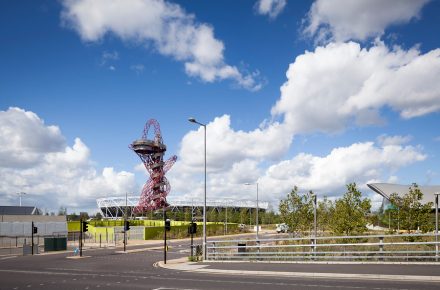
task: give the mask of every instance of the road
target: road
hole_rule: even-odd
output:
[[[63,253],[28,256],[8,256],[0,257],[0,289],[102,289],[243,289],[261,290],[276,289],[415,289],[440,289],[440,284],[421,282],[406,282],[368,281],[358,280],[275,277],[267,277],[211,274],[181,271],[159,268],[154,263],[163,259],[163,251],[154,245],[150,245],[148,250],[139,251],[144,246],[128,247],[129,250],[139,249],[125,254],[120,252],[121,248],[115,249],[97,249],[84,251],[85,258],[77,259],[67,258],[72,253]],[[187,256],[188,241],[171,243],[172,247],[168,254],[169,259]]]

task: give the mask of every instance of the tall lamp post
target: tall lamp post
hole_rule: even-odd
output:
[[[256,182],[256,194],[257,192],[256,199],[256,238],[258,241],[259,237],[259,197],[258,182]],[[251,183],[245,183],[245,185],[254,185]]]
[[[436,261],[438,261],[438,253],[439,249],[438,240],[438,213],[439,197],[440,193],[435,193],[435,232],[436,250]]]
[[[311,196],[313,198],[314,210],[314,236],[316,240],[317,232],[317,195],[314,193],[312,193]]]
[[[19,205],[21,208],[22,204],[22,195],[26,195],[26,193],[24,192],[18,192],[17,194],[19,197]]]
[[[206,175],[207,177],[206,168],[206,163],[207,165],[206,158],[206,124],[203,124],[197,121],[195,118],[192,117],[187,120],[190,122],[203,126],[204,130],[204,194],[203,215],[203,243],[202,247],[203,255],[203,259],[206,260],[207,251],[206,250],[207,239],[206,238],[206,185],[207,187],[206,180]]]

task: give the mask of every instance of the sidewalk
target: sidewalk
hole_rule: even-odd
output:
[[[185,258],[170,260],[164,265],[162,261],[155,264],[156,266],[172,270],[195,272],[210,274],[233,275],[257,276],[294,278],[317,278],[371,280],[402,281],[440,282],[440,263],[411,264],[395,263],[370,263],[366,264],[354,263],[298,263],[256,262],[190,262]]]

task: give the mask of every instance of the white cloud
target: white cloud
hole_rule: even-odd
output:
[[[344,186],[348,183],[355,182],[362,185],[372,180],[382,180],[391,178],[390,172],[394,172],[403,167],[418,161],[424,160],[427,156],[422,153],[420,148],[411,146],[391,145],[378,146],[372,142],[356,143],[346,147],[334,148],[329,155],[322,157],[304,153],[300,153],[291,159],[283,161],[268,168],[265,175],[259,180],[268,188],[277,188],[278,192],[283,193],[287,193],[295,184],[304,190],[313,190],[321,194],[334,195],[338,195],[344,192]]]
[[[43,120],[34,113],[17,108],[11,108],[6,111],[0,111],[0,157],[1,161],[0,166],[0,204],[16,204],[16,192],[22,191],[27,193],[24,204],[34,205],[55,210],[60,206],[66,206],[70,211],[75,208],[87,208],[96,210],[96,198],[112,194],[121,194],[127,191],[133,191],[136,187],[133,173],[124,172],[115,172],[113,168],[106,168],[100,173],[96,171],[90,158],[90,149],[77,137],[72,147],[68,146],[58,127],[45,125]]]
[[[400,135],[392,136],[388,136],[387,134],[383,134],[379,136],[378,136],[377,140],[379,144],[383,146],[390,145],[400,145],[405,144],[411,141],[412,140],[412,136],[406,135],[408,136],[398,136]]]
[[[237,132],[231,132],[225,135],[225,140],[221,141],[212,137],[218,144],[211,143],[208,147],[212,154],[219,154],[218,164],[214,162],[215,158],[208,158],[208,174],[207,183],[208,199],[225,198],[254,200],[256,191],[243,186],[247,182],[259,182],[260,196],[261,200],[269,201],[276,205],[296,184],[303,191],[313,190],[320,195],[338,196],[344,193],[346,183],[356,182],[362,190],[368,192],[365,184],[372,181],[397,180],[395,173],[400,169],[413,163],[422,161],[427,158],[420,147],[406,146],[399,144],[384,144],[371,142],[357,143],[344,147],[334,148],[327,156],[317,156],[306,153],[300,153],[288,160],[278,161],[268,167],[263,158],[259,158],[259,154],[241,154],[230,151],[216,152],[219,147],[231,144],[229,137],[244,138],[249,144],[253,142],[260,143],[248,135],[237,137]],[[191,140],[195,143],[183,142],[179,157],[179,161],[173,171],[168,175],[172,186],[172,196],[184,197],[189,200],[203,197],[203,152],[202,143],[196,139],[204,140],[201,133],[197,138]],[[272,147],[265,145],[261,146],[267,149]],[[190,154],[183,153],[192,150]],[[189,132],[187,136],[196,132]]]
[[[101,56],[101,61],[100,65],[107,68],[112,71],[115,71],[116,69],[115,65],[111,63],[113,63],[118,60],[119,60],[119,53],[116,51],[110,52],[104,51]]]
[[[43,121],[34,112],[25,111],[19,108],[12,107],[5,111],[0,111],[0,163],[2,167],[25,167],[40,162],[44,154],[62,149],[66,140],[61,134],[60,129],[56,126],[45,126]]]
[[[234,163],[242,161],[246,159],[261,160],[266,159],[275,160],[281,157],[288,149],[292,140],[292,135],[287,132],[284,126],[278,123],[272,123],[249,132],[233,130],[230,125],[230,118],[227,114],[214,119],[211,123],[207,124],[207,159],[210,172],[222,171],[231,169]],[[188,133],[183,137],[179,156],[180,158],[179,163],[183,163],[190,170],[198,171],[203,165],[204,128],[200,127],[197,131],[192,131]]]
[[[137,75],[142,74],[145,68],[146,67],[142,64],[134,64],[136,65],[132,65],[131,64],[130,69],[136,72]]]
[[[272,19],[276,18],[283,10],[286,4],[287,4],[287,0],[260,0],[256,3],[255,7],[257,12],[262,15],[267,15]]]
[[[336,41],[359,40],[364,40],[371,38],[379,37],[384,34],[385,29],[391,25],[402,24],[418,18],[422,7],[430,0],[358,0],[354,1],[350,0],[334,0],[330,1],[322,0],[317,0],[313,4],[308,14],[307,25],[304,32],[311,36],[315,36],[319,42],[331,40]]]
[[[337,132],[345,129],[348,124],[366,125],[375,124],[382,124],[384,120],[380,113],[381,108],[388,107],[399,113],[401,117],[407,119],[435,112],[440,110],[440,49],[436,49],[422,55],[416,47],[406,51],[396,46],[392,51],[379,41],[369,49],[361,48],[359,44],[352,42],[348,43],[331,43],[324,47],[317,47],[314,52],[308,52],[297,57],[294,63],[290,65],[286,74],[288,79],[281,88],[281,97],[272,109],[272,114],[276,116],[281,115],[284,119],[284,123],[294,133],[304,133],[316,131],[327,132]]]
[[[119,60],[119,55],[117,51],[110,52],[104,51],[101,57],[102,65],[104,65],[110,60]]]
[[[143,44],[153,44],[156,50],[163,55],[170,56],[177,60],[184,62],[186,71],[189,75],[197,77],[206,82],[212,82],[227,79],[235,80],[241,86],[250,90],[258,90],[260,85],[253,74],[243,75],[237,67],[226,64],[224,60],[224,43],[214,37],[214,30],[210,25],[196,22],[194,15],[186,13],[179,5],[162,0],[133,0],[129,2],[122,0],[63,0],[62,20],[64,24],[76,30],[84,41],[99,41],[107,34],[112,34],[125,41]]]

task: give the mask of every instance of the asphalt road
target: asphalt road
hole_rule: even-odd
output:
[[[267,290],[272,289],[409,289],[440,289],[440,284],[421,282],[392,282],[374,281],[300,278],[262,277],[231,275],[223,275],[171,270],[155,267],[155,262],[163,259],[163,252],[154,245],[150,250],[129,253],[127,254],[115,252],[122,249],[100,249],[84,251],[86,258],[78,259],[66,258],[72,254],[63,253],[31,256],[0,257],[0,289],[60,289],[64,290],[73,289],[235,289]],[[187,256],[187,242],[181,242],[174,245],[168,254],[169,259]],[[228,269],[227,264],[222,265]],[[136,247],[128,247],[133,250]]]

